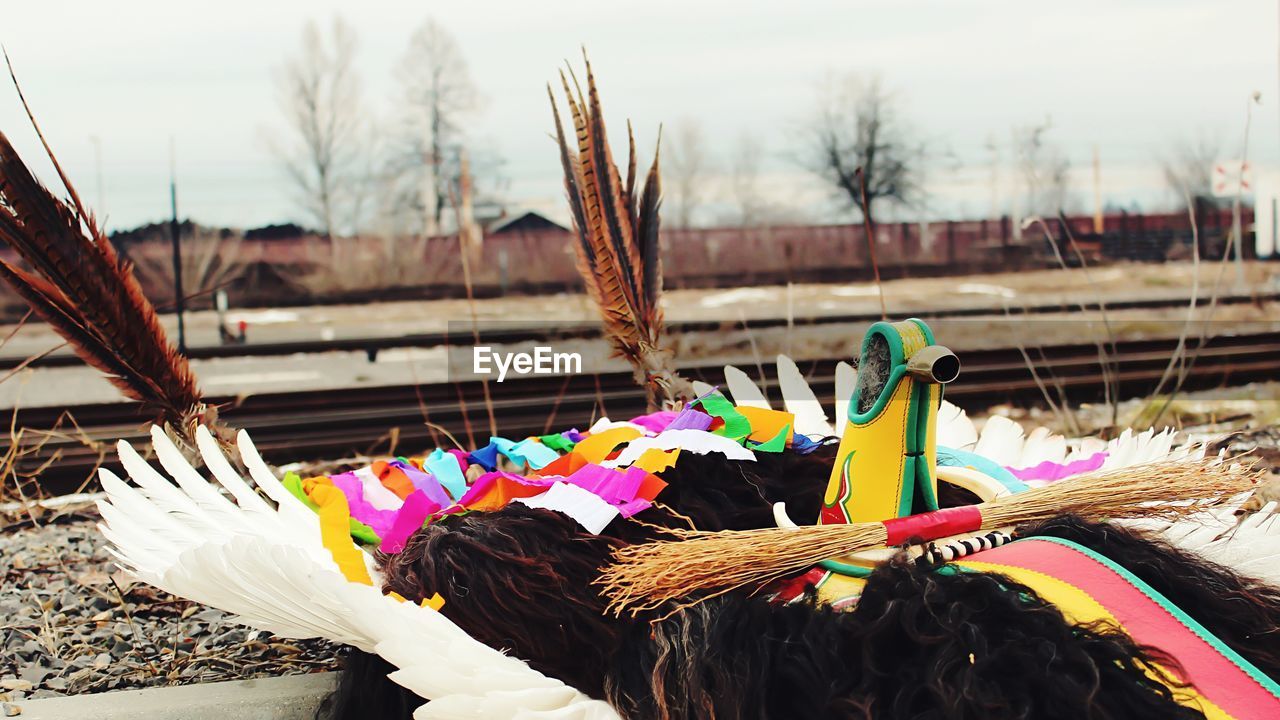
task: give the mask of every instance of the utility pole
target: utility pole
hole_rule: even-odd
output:
[[[187,351],[184,320],[185,300],[182,279],[182,265],[179,224],[176,194],[176,157],[174,140],[171,135],[170,150],[170,166],[171,235],[173,254],[174,288],[175,296],[175,308],[177,316],[178,346],[179,352],[185,355]]]

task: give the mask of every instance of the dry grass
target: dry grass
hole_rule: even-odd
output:
[[[76,492],[82,491],[93,478],[97,468],[106,458],[107,447],[89,437],[78,424],[70,412],[62,412],[52,428],[44,429],[18,427],[17,422],[19,409],[16,404],[10,411],[8,427],[8,446],[0,456],[0,503],[17,503],[20,509],[17,513],[0,511],[0,527],[9,527],[15,520],[20,524],[38,525],[50,512],[39,504],[45,494],[38,482],[41,473],[59,461],[63,454],[61,449],[49,453],[45,452],[50,443],[76,442],[97,454],[97,463]],[[30,357],[0,378],[0,382],[12,381],[26,365],[62,346],[60,345],[38,355]],[[0,340],[0,350],[11,339],[30,317],[29,312],[16,327]]]
[[[82,446],[96,457],[93,465],[73,494],[82,493],[93,480],[99,467],[107,458],[109,445],[93,439],[79,426],[70,412],[62,412],[51,429],[19,428],[16,423],[17,413],[15,408],[11,414],[8,432],[9,447],[0,457],[0,473],[4,474],[0,486],[0,502],[17,504],[19,509],[13,512],[0,510],[0,519],[6,528],[15,525],[39,525],[56,519],[74,508],[46,508],[41,503],[47,494],[40,485],[40,477],[47,469],[56,465],[65,456],[63,446]]]
[[[241,250],[243,236],[209,228],[188,226],[181,238],[182,262],[182,282],[185,298],[188,302],[212,296],[215,291],[237,282],[243,277],[249,266]],[[151,241],[137,244],[129,257],[134,263],[134,272],[149,297],[157,306],[175,307],[173,257],[162,243]]]

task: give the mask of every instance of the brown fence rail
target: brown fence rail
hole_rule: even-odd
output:
[[[213,290],[226,288],[235,306],[274,306],[464,296],[460,242],[454,237],[412,238],[325,238],[309,234],[282,238],[245,238],[235,233],[187,227],[189,237],[184,237],[184,285],[191,296],[188,307],[210,307]],[[881,224],[875,228],[876,254],[882,277],[955,275],[1056,265],[1053,244],[1067,262],[1120,260],[1162,261],[1190,256],[1193,233],[1186,213],[1132,215],[1120,213],[1104,216],[1103,233],[1094,233],[1092,216],[1055,219],[1020,230],[1008,219]],[[868,279],[872,274],[864,228],[859,224],[667,230],[662,237],[666,286],[677,288],[715,287],[796,282],[848,282]],[[573,266],[571,233],[552,229],[498,233],[486,238],[470,264],[474,292],[480,296],[577,291],[581,286]],[[121,249],[137,265],[146,293],[162,308],[173,304],[171,245],[166,236],[130,242]],[[1197,215],[1202,256],[1219,257],[1229,234],[1231,212],[1208,208]],[[21,301],[6,288],[0,288],[0,314],[11,319],[26,311]],[[1241,221],[1246,230],[1252,225],[1252,211],[1246,211]],[[17,261],[6,248],[0,258]],[[1254,243],[1245,241],[1246,257]]]

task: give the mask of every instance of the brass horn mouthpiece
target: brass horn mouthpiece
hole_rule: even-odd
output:
[[[931,345],[923,348],[915,353],[907,360],[906,367],[908,373],[923,381],[938,384],[946,384],[952,382],[958,377],[960,369],[960,361],[954,352],[941,345]]]

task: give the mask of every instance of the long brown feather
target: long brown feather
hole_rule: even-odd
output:
[[[662,327],[662,319],[660,302],[663,286],[663,277],[660,247],[660,226],[659,213],[661,201],[661,189],[659,163],[661,132],[655,148],[654,159],[645,182],[637,211],[636,234],[643,265],[644,294],[650,315],[650,325]]]
[[[659,230],[660,183],[657,154],[638,198],[636,193],[637,165],[634,136],[628,123],[628,165],[625,181],[614,162],[608,142],[598,89],[590,65],[587,61],[585,95],[572,70],[561,72],[561,80],[574,130],[577,147],[568,142],[554,97],[552,103],[565,182],[578,239],[575,244],[576,264],[590,296],[600,312],[614,350],[633,365],[637,380],[647,391],[651,408],[671,406],[692,396],[692,387],[676,371],[670,354],[663,346],[663,326],[660,306],[662,282],[658,240]]]
[[[51,150],[19,89],[19,96],[37,134],[69,197],[61,201],[35,178],[4,134],[0,132],[0,241],[16,251],[31,270],[25,271],[6,263],[0,263],[0,276],[28,301],[34,311],[66,339],[87,363],[106,374],[120,391],[186,435],[196,422],[212,419],[212,411],[204,406],[188,361],[169,343],[153,307],[143,294],[130,265],[122,260],[82,202]]]
[[[624,200],[632,226],[636,225],[637,199],[635,191],[635,186],[637,167],[637,155],[634,135],[631,123],[628,119],[627,123],[628,143],[628,168],[626,184],[624,192]]]

